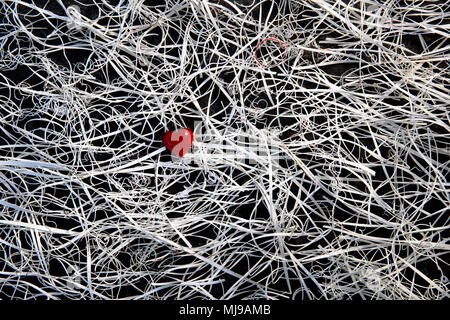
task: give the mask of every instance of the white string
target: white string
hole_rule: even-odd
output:
[[[62,7],[62,3],[49,1],[45,8],[26,0],[4,1],[0,5],[0,189],[0,290],[2,297],[25,299],[116,299],[173,299],[212,298],[278,299],[282,298],[335,299],[448,299],[448,251],[449,157],[448,28],[449,6],[422,1],[250,1],[167,1],[159,7],[143,0],[121,1],[115,6],[102,1]],[[182,158],[171,157],[161,144],[162,133],[184,127],[194,130],[195,140],[190,152]]]

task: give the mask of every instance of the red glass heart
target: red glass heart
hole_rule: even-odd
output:
[[[163,136],[162,141],[165,147],[174,154],[182,158],[187,152],[191,146],[193,142],[193,135],[192,131],[186,128],[183,128],[177,131],[172,131],[166,132]]]

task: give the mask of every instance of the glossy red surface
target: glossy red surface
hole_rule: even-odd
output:
[[[177,131],[172,131],[166,132],[163,136],[162,141],[165,147],[174,154],[180,157],[182,157],[186,154],[193,142],[193,134],[191,130],[187,128],[183,128]]]

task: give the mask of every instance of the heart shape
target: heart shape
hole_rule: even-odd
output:
[[[163,136],[162,141],[165,147],[174,154],[182,158],[187,152],[191,146],[193,142],[193,135],[192,131],[186,128],[183,128],[177,131],[172,131],[166,132]]]

